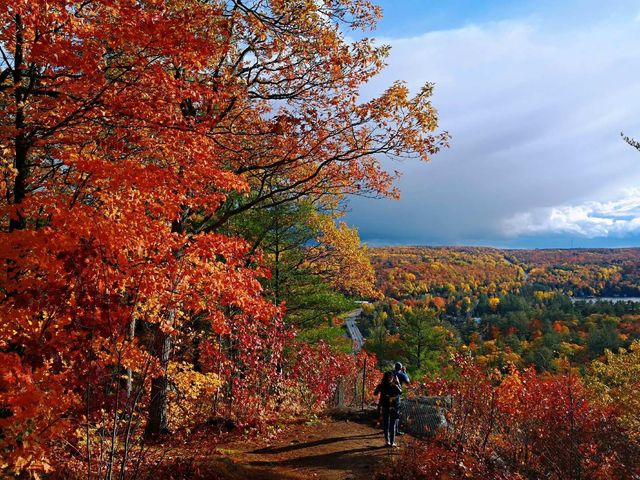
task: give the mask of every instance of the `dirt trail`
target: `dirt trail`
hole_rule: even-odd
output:
[[[381,462],[390,461],[398,454],[399,450],[385,447],[381,431],[367,423],[341,420],[326,419],[322,423],[310,426],[302,425],[289,431],[270,444],[240,443],[226,445],[226,457],[238,466],[248,467],[252,478],[271,479],[313,479],[342,480],[371,479]],[[402,446],[402,436],[398,440]]]

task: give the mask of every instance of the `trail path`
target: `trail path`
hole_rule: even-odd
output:
[[[221,452],[237,465],[248,468],[245,473],[256,479],[292,479],[358,480],[372,479],[381,462],[390,461],[399,454],[399,450],[385,447],[381,431],[370,424],[350,421],[328,419],[317,425],[301,425],[279,437],[271,444],[241,443],[225,445],[226,449]],[[402,447],[403,436],[398,439]]]
[[[360,418],[356,415],[356,421],[327,418],[313,425],[298,425],[277,436],[272,442],[260,441],[239,441],[221,445],[217,453],[228,462],[225,466],[220,465],[224,473],[221,478],[232,480],[243,478],[251,478],[257,480],[307,480],[311,479],[326,480],[369,480],[374,478],[377,470],[386,462],[391,462],[399,453],[399,449],[391,449],[385,446],[382,431],[374,425],[372,420],[366,416]],[[345,319],[345,325],[354,345],[354,352],[359,351],[364,343],[364,339],[356,323],[357,319],[362,312],[360,308],[349,313]],[[397,437],[396,442],[402,447],[406,437]]]

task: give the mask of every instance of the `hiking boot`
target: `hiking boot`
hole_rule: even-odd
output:
[[[401,436],[405,435],[405,432],[399,431],[398,432],[397,430],[396,435]]]

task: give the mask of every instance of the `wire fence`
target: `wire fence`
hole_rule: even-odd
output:
[[[375,404],[375,398],[372,393],[379,379],[374,376],[371,371],[372,365],[368,365],[366,359],[363,364],[351,375],[344,375],[339,377],[336,386],[331,404],[331,406],[341,408],[355,408],[363,410]]]
[[[422,438],[434,435],[436,431],[449,428],[446,416],[446,412],[451,406],[452,398],[448,397],[430,396],[432,397],[416,397],[403,400],[401,406],[401,424],[404,431],[416,437]]]

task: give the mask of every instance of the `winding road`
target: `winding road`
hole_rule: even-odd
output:
[[[349,313],[345,319],[345,324],[348,333],[353,342],[353,351],[357,352],[361,349],[363,345],[365,340],[358,327],[355,320],[359,317],[362,312],[361,307]]]

